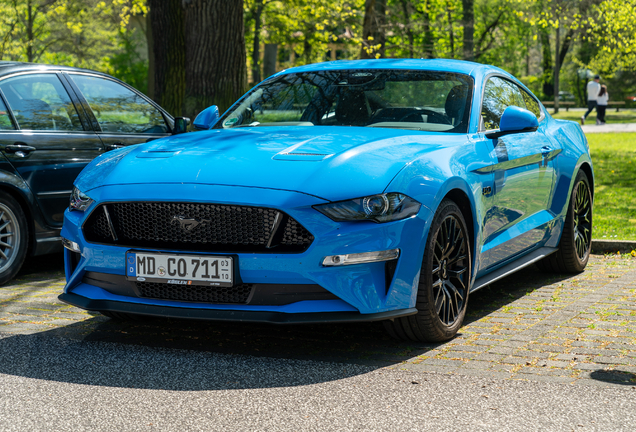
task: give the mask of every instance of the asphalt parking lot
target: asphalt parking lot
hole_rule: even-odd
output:
[[[388,337],[380,323],[284,326],[168,320],[155,320],[139,323],[122,323],[63,304],[56,299],[64,285],[61,255],[46,256],[31,261],[11,284],[0,288],[0,331],[5,347],[17,344],[26,336],[92,342],[106,342],[141,347],[187,350],[194,352],[252,356],[263,358],[322,361],[404,371],[476,376],[495,379],[541,381],[588,386],[636,387],[636,256],[612,254],[592,256],[585,272],[576,276],[545,274],[532,267],[474,293],[469,300],[467,317],[458,337],[444,344],[432,344],[397,342]],[[0,366],[0,373],[12,373],[10,366]]]
[[[283,326],[162,320],[134,323],[121,323],[65,305],[56,300],[64,285],[61,271],[62,257],[57,255],[32,260],[12,283],[0,289],[0,431],[275,431],[324,430],[435,431],[632,431],[636,417],[636,256],[593,255],[586,271],[577,276],[545,275],[531,267],[476,293],[470,298],[467,319],[457,338],[443,344],[403,343],[389,339],[381,324]]]

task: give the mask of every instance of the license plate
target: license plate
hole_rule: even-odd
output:
[[[136,252],[126,252],[126,275],[128,280],[165,283],[183,285],[200,285],[229,287],[233,285],[233,257],[219,256],[191,255]]]

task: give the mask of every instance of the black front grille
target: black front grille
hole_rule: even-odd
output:
[[[212,204],[156,202],[105,203],[97,207],[88,218],[83,227],[85,237],[90,242],[138,247],[164,248],[188,250],[226,252],[301,252],[307,249],[314,238],[304,227],[291,217],[275,209],[256,207]]]
[[[141,297],[157,299],[193,302],[216,303],[246,303],[254,285],[248,284],[244,284],[231,287],[219,287],[192,285],[181,285],[160,283],[144,282],[136,282],[136,286],[139,292]]]

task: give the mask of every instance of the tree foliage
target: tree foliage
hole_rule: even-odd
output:
[[[278,69],[336,58],[341,59],[394,57],[467,59],[499,66],[518,76],[542,97],[553,97],[555,77],[561,77],[564,88],[580,97],[587,69],[608,77],[633,73],[636,69],[636,0],[244,0],[244,35],[248,68],[247,77],[253,83],[263,78],[263,44],[275,44]],[[141,48],[146,45],[147,30],[135,20],[148,14],[147,0],[0,0],[0,56],[5,59],[65,64],[88,67],[113,73],[144,90],[148,64]]]
[[[144,0],[0,0],[0,58],[8,60],[36,62],[77,66],[100,70],[114,74],[144,89],[147,71],[147,63],[136,50],[140,40],[146,40],[142,29],[134,28],[130,25],[132,17],[144,14],[148,11]]]

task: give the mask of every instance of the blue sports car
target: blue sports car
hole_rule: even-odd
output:
[[[280,323],[383,321],[392,337],[419,341],[442,341],[453,337],[463,322],[470,293],[531,264],[557,272],[583,272],[591,247],[593,187],[593,170],[586,138],[577,123],[553,119],[533,94],[513,76],[496,67],[454,60],[367,60],[314,64],[282,71],[253,88],[220,117],[215,105],[203,111],[192,124],[200,130],[108,152],[94,160],[77,178],[64,224],[66,286],[61,301],[120,320],[151,316]]]

